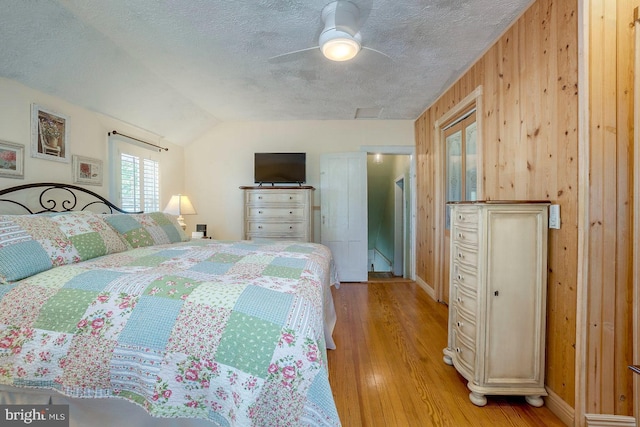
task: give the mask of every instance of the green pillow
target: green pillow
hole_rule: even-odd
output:
[[[112,253],[121,252],[129,248],[122,239],[104,220],[101,216],[90,212],[63,212],[38,215],[0,215],[0,282],[5,283],[22,279],[57,266],[74,263]]]
[[[132,248],[188,241],[188,237],[177,221],[175,216],[161,212],[151,212],[153,213],[133,214],[114,214],[104,215],[104,220],[115,229]]]

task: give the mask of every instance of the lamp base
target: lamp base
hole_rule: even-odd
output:
[[[178,224],[180,225],[182,229],[186,231],[186,224],[182,215],[179,215],[177,219]]]

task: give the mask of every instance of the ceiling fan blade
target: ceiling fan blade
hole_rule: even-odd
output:
[[[380,51],[369,47],[363,46],[362,45],[361,49],[371,51],[381,55],[384,56],[390,60],[394,60],[391,57],[383,52]]]
[[[314,47],[312,47],[298,50],[289,52],[271,57],[268,60],[269,63],[281,63],[296,60],[298,55],[299,54],[308,51],[319,49],[319,45]]]

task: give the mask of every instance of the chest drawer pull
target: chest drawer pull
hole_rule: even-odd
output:
[[[458,320],[457,325],[460,329],[463,325],[463,322],[459,321]]]
[[[464,277],[462,274],[458,274],[457,278],[462,281]]]

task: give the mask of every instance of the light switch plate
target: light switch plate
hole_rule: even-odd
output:
[[[560,219],[560,205],[555,204],[557,205],[550,205],[549,212],[549,222],[548,224],[549,228],[554,229],[560,229],[561,220]]]

